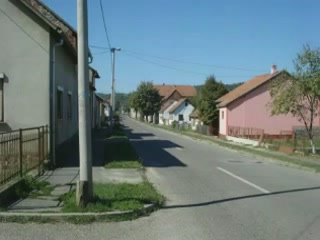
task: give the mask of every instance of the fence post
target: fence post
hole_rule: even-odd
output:
[[[38,130],[38,174],[40,177],[41,169],[41,133],[40,128],[42,127],[39,127]]]
[[[45,155],[44,157],[45,151],[45,145],[44,147],[45,141],[45,128],[46,127],[42,126],[42,159],[44,162]]]
[[[19,156],[20,154],[19,158],[21,159],[19,159],[20,169],[20,177],[24,176],[23,175],[23,138],[22,129],[19,129],[19,149],[20,153]]]

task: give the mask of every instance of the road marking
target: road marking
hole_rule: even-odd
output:
[[[264,193],[269,193],[271,192],[259,186],[244,179],[224,169],[219,167],[217,167],[217,169],[237,179],[243,182],[260,191]]]

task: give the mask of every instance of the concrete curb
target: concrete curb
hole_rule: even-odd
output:
[[[147,215],[151,213],[160,208],[157,204],[146,204],[143,208],[135,210],[125,211],[104,212],[96,213],[92,212],[76,213],[39,213],[17,212],[0,212],[0,222],[4,223],[8,222],[27,223],[33,222],[40,223],[69,222],[67,223],[82,224],[89,223],[97,221],[113,221],[132,220],[138,218],[138,217]]]

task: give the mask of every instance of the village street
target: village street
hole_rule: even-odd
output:
[[[172,240],[187,239],[237,239],[241,240],[256,239],[276,240],[319,239],[320,233],[319,227],[320,223],[320,176],[310,172],[280,165],[270,161],[244,155],[215,145],[210,143],[202,142],[151,127],[128,118],[124,117],[124,123],[127,132],[132,142],[145,162],[147,177],[168,199],[165,207],[147,217],[141,218],[133,221],[114,223],[95,223],[87,225],[57,224],[28,224],[0,223],[0,239],[12,240],[17,239],[66,239],[70,240],[75,239],[138,239]]]

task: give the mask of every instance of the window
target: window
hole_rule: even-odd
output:
[[[59,119],[63,119],[63,89],[59,87],[58,86],[57,93],[57,118]]]
[[[179,114],[178,117],[179,121],[183,121],[184,120],[183,115],[184,114]]]
[[[224,117],[224,111],[221,111],[221,118],[223,121]]]
[[[68,92],[67,105],[67,115],[68,119],[72,119],[72,93],[70,92]]]

